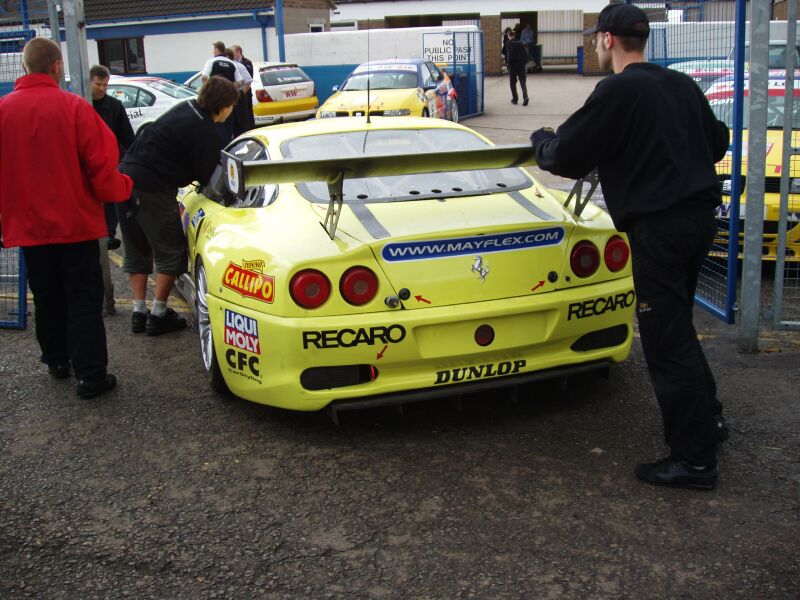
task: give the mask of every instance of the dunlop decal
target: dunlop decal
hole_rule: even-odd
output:
[[[526,359],[511,361],[505,361],[497,363],[491,363],[445,370],[436,372],[436,379],[434,384],[437,385],[462,382],[471,380],[488,378],[509,375],[517,373],[526,366]]]

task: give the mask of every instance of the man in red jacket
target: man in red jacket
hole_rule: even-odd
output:
[[[41,358],[55,378],[69,378],[71,366],[78,381],[77,392],[80,397],[89,398],[114,389],[116,378],[107,372],[106,336],[102,318],[103,286],[97,240],[108,235],[102,201],[123,201],[130,197],[132,186],[130,178],[117,172],[118,151],[116,138],[89,103],[79,96],[61,90],[58,86],[64,68],[60,46],[49,39],[36,38],[27,43],[23,51],[23,64],[27,74],[16,82],[14,91],[0,100],[0,215],[5,246],[22,246],[35,306],[36,334],[42,353]]]

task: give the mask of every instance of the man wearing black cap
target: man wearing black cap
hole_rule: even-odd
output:
[[[564,177],[581,178],[597,166],[606,204],[616,227],[629,235],[641,342],[664,423],[665,439],[671,453],[659,462],[639,464],[634,474],[645,482],[667,486],[712,489],[718,480],[716,445],[729,435],[716,394],[716,387],[692,322],[693,300],[699,272],[717,231],[713,209],[721,204],[720,184],[714,166],[725,155],[729,140],[728,128],[715,117],[699,87],[687,75],[645,62],[644,51],[651,27],[643,10],[629,4],[610,4],[601,11],[597,25],[584,33],[593,34],[600,67],[615,73],[598,84],[583,106],[556,130],[540,129],[531,135],[539,167]]]

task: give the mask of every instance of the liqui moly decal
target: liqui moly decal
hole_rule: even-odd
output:
[[[565,232],[561,226],[548,228],[500,234],[413,242],[391,243],[384,246],[382,250],[383,259],[390,262],[420,260],[455,256],[478,253],[485,253],[511,251],[539,247],[557,245],[563,241]]]
[[[258,332],[258,325],[256,320],[225,308],[225,326],[224,330],[225,340],[225,344],[255,354],[260,354],[260,342]]]

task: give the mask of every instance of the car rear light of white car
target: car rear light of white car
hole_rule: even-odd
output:
[[[340,280],[340,292],[343,298],[350,304],[360,306],[370,302],[375,296],[378,290],[378,281],[376,276],[370,269],[361,266],[357,266],[349,269],[343,274]]]
[[[258,102],[272,102],[273,100],[266,90],[262,88],[256,90],[256,98]]]
[[[594,244],[585,240],[576,244],[573,248],[570,255],[570,265],[573,272],[576,276],[583,278],[589,277],[595,273],[599,267],[600,263],[600,258],[598,249]]]
[[[626,266],[630,255],[630,251],[628,245],[622,237],[618,236],[614,236],[609,239],[606,245],[604,253],[604,258],[607,268],[612,272],[619,272]]]
[[[304,308],[311,309],[316,308],[325,303],[330,296],[331,290],[331,285],[327,277],[319,271],[312,269],[306,269],[295,274],[290,281],[290,294],[295,303]]]

